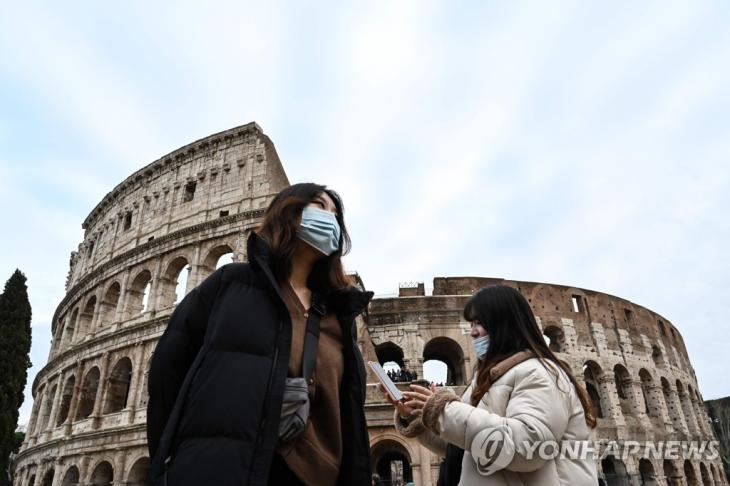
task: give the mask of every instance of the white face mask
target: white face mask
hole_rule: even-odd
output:
[[[477,357],[481,360],[486,356],[490,342],[490,337],[487,333],[487,335],[481,336],[473,340],[473,343]]]

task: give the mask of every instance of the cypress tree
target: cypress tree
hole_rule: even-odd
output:
[[[29,355],[31,344],[31,309],[26,286],[26,276],[17,269],[6,283],[0,299],[0,486],[10,485],[9,457],[16,447],[15,431],[17,427],[19,409],[24,400],[24,390],[27,379],[27,370],[31,365]]]

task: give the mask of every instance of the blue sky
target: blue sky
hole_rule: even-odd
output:
[[[616,294],[661,313],[683,333],[705,399],[730,395],[725,370],[729,368],[730,226],[726,212],[730,207],[730,5],[726,2],[398,2],[249,2],[130,2],[121,10],[97,2],[8,4],[0,18],[0,212],[5,230],[0,245],[0,279],[6,280],[17,266],[27,274],[34,315],[31,380],[48,358],[51,316],[63,296],[69,255],[83,238],[81,222],[106,193],[135,170],[188,142],[254,120],[273,139],[291,182],[317,180],[342,193],[355,248],[346,261],[378,295],[396,293],[399,281],[431,281],[436,276],[480,275],[565,284]],[[29,419],[31,399],[21,409],[21,423]]]

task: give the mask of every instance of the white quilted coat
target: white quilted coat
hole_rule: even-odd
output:
[[[531,358],[514,366],[497,379],[476,407],[470,405],[471,390],[474,385],[474,379],[459,401],[452,401],[446,405],[438,419],[438,435],[428,430],[418,435],[418,440],[437,454],[444,455],[447,441],[464,449],[460,486],[482,485],[497,486],[596,486],[598,482],[595,459],[590,458],[582,460],[565,458],[541,459],[536,455],[529,459],[526,444],[534,445],[543,441],[593,441],[593,431],[586,425],[583,409],[575,389],[563,371],[558,369],[560,385],[556,384],[555,376],[548,372],[536,358]],[[514,445],[515,455],[509,464],[490,475],[481,474],[470,452],[473,439],[479,432],[499,427]],[[488,432],[483,432],[480,437],[484,437]]]

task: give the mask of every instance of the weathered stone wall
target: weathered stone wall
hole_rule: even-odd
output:
[[[543,283],[510,281],[499,278],[454,277],[435,278],[432,295],[426,296],[421,285],[416,293],[412,286],[399,293],[399,297],[375,300],[371,305],[367,333],[372,344],[368,354],[382,363],[392,361],[423,376],[423,363],[433,358],[446,363],[450,372],[446,382],[462,394],[471,378],[476,358],[469,334],[470,326],[462,317],[463,306],[475,290],[490,284],[505,284],[518,290],[527,298],[553,351],[570,366],[575,377],[591,391],[602,416],[598,419],[597,436],[605,447],[606,441],[647,440],[715,440],[681,335],[667,319],[646,308],[621,298],[589,290]],[[401,454],[411,465],[415,484],[435,484],[440,458],[414,440],[398,436],[392,429],[392,407],[384,402],[374,385],[370,385],[367,407],[375,462],[379,460],[378,451]],[[605,469],[613,468],[616,476],[624,475],[633,484],[642,484],[650,476],[656,476],[656,484],[726,484],[719,460],[691,461],[658,461],[632,455],[626,462],[612,461]],[[611,471],[602,471],[611,481],[620,481]]]
[[[25,441],[15,463],[17,485],[124,484],[143,484],[149,462],[146,443],[147,372],[151,354],[175,307],[177,282],[188,268],[186,293],[214,271],[221,256],[232,255],[232,261],[246,261],[245,241],[248,233],[259,224],[263,211],[274,195],[289,184],[271,141],[254,122],[205,138],[173,152],[133,174],[109,193],[84,221],[85,238],[71,258],[67,292],[52,318],[53,340],[48,361],[33,382],[34,403]]]

